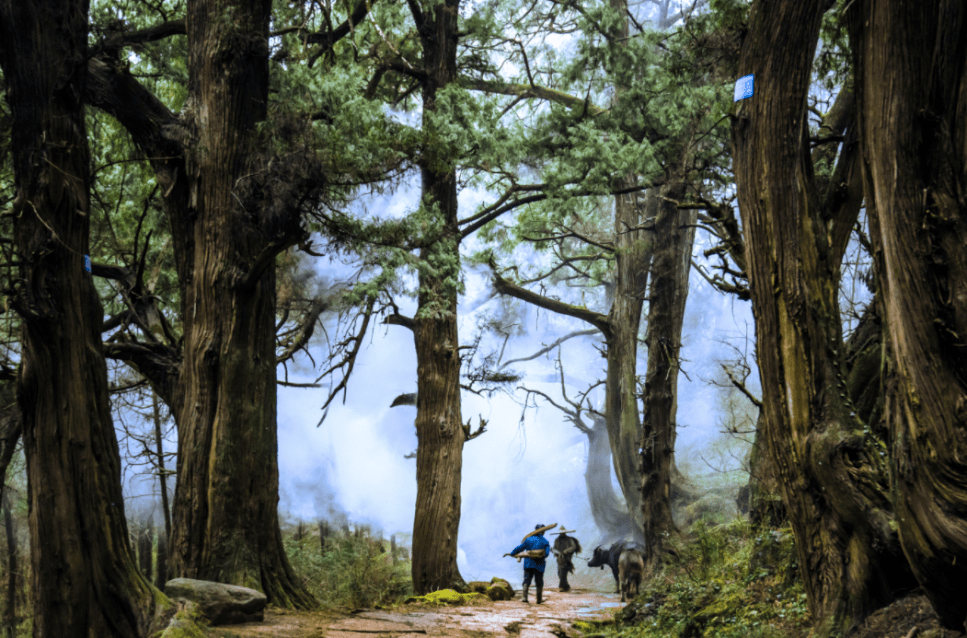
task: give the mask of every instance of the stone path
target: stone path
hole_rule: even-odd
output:
[[[372,610],[341,617],[320,613],[306,613],[269,610],[263,623],[251,623],[213,629],[210,634],[213,638],[251,638],[271,636],[282,638],[400,638],[440,637],[481,638],[492,636],[509,636],[513,638],[554,638],[566,635],[568,626],[576,620],[606,619],[621,605],[618,595],[576,589],[565,594],[549,588],[543,605],[535,605],[532,591],[531,604],[522,604],[519,591],[514,600],[483,603],[471,606],[449,607],[403,607],[392,611]]]

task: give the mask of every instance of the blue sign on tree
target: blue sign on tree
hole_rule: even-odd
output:
[[[753,74],[750,74],[738,79],[735,85],[734,92],[734,102],[754,96],[754,78]]]
[[[84,268],[87,273],[91,273],[91,260],[89,255],[84,255]]]

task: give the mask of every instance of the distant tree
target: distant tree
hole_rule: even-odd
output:
[[[533,206],[541,212],[524,211],[513,231],[518,237],[554,252],[558,259],[542,274],[528,277],[528,282],[605,284],[608,314],[536,294],[499,275],[496,279],[496,290],[598,326],[606,342],[606,392],[604,412],[616,473],[639,536],[648,548],[648,564],[655,565],[660,559],[663,533],[673,528],[670,505],[673,489],[679,355],[696,214],[693,206],[681,204],[685,197],[701,195],[703,177],[691,163],[700,156],[705,163],[721,153],[721,134],[710,115],[721,96],[708,86],[719,71],[704,55],[700,45],[710,22],[690,19],[680,30],[664,31],[683,17],[670,12],[668,3],[656,3],[650,15],[643,5],[631,10],[625,2],[617,1],[582,9],[573,24],[583,33],[578,58],[565,64],[561,75],[573,81],[565,87],[577,93],[584,81],[609,108],[598,107],[559,91],[530,91],[537,97],[572,107],[572,127],[579,131],[590,113],[601,137],[622,139],[621,160],[607,187],[615,194],[609,229],[590,220],[601,212],[586,213],[557,199]],[[581,151],[562,154],[559,143],[550,143],[544,169],[552,176],[563,171],[557,165],[579,164],[587,156],[601,159],[584,148],[597,140],[554,129],[555,136],[576,135],[570,142]],[[642,385],[637,370],[643,312],[647,312],[648,371]],[[599,191],[603,160],[586,168],[595,176],[580,183],[585,188],[569,190],[573,196],[584,190]],[[547,11],[560,21],[555,5]],[[674,117],[662,115],[674,109]]]
[[[553,398],[538,390],[522,387],[528,394],[541,397],[563,413],[568,421],[588,438],[588,452],[585,475],[585,484],[589,505],[595,525],[603,535],[603,543],[634,538],[641,534],[623,501],[616,494],[612,482],[612,463],[606,419],[602,413],[590,408],[587,401],[587,395],[597,384],[574,399],[569,398],[564,390],[565,374],[564,367],[559,356],[559,370],[561,377],[563,403],[559,403]],[[525,398],[525,407],[530,397]]]

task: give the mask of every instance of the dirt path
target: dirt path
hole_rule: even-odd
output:
[[[264,638],[270,636],[283,638],[419,638],[426,636],[481,638],[492,636],[509,636],[513,638],[553,638],[565,635],[563,630],[576,620],[608,619],[613,611],[621,606],[618,595],[575,589],[563,594],[554,589],[545,589],[546,599],[543,605],[535,605],[532,591],[531,604],[522,604],[519,591],[514,600],[483,603],[471,606],[443,607],[406,606],[391,610],[370,610],[346,616],[321,613],[304,613],[270,609],[262,623],[251,623],[211,629],[211,638]]]

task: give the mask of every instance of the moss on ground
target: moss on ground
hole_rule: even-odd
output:
[[[662,569],[642,585],[641,594],[618,614],[616,627],[595,629],[615,638],[799,638],[806,634],[809,621],[805,595],[799,576],[791,534],[788,530],[752,530],[745,521],[737,521],[724,525],[710,526],[702,522],[697,523],[679,539],[669,539],[668,546],[672,551]]]
[[[178,611],[169,623],[166,629],[160,634],[160,638],[206,638],[206,634],[203,628],[204,624],[201,615],[196,607],[189,607],[189,608]]]
[[[490,598],[486,595],[475,592],[464,594],[458,592],[452,589],[443,589],[428,594],[424,596],[413,596],[406,599],[406,604],[417,604],[461,606],[461,605],[490,602]]]

